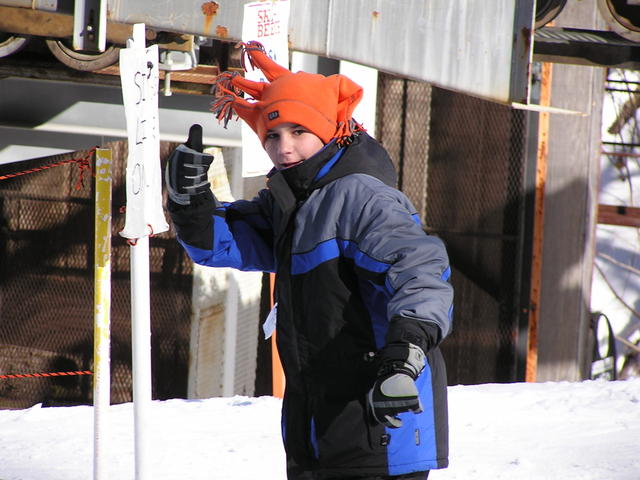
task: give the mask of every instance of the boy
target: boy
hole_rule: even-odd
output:
[[[265,75],[269,82],[253,82],[227,72],[219,77],[214,114],[226,124],[234,113],[251,125],[273,163],[266,187],[252,200],[222,204],[211,194],[206,172],[213,158],[201,153],[201,133],[193,126],[188,144],[180,146],[169,159],[166,174],[170,213],[181,244],[197,264],[276,272],[277,344],[286,379],[282,413],[282,426],[289,479],[426,479],[429,470],[448,465],[448,437],[445,366],[438,345],[449,332],[453,295],[447,254],[441,240],[425,234],[408,199],[395,188],[396,175],[386,151],[350,117],[362,94],[362,88],[345,76],[293,73],[271,61],[257,42],[248,42],[243,52]],[[247,101],[238,94],[247,92],[255,101]]]

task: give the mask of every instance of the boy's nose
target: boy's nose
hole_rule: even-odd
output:
[[[281,135],[279,139],[279,149],[281,153],[285,153],[290,151],[291,149],[292,143],[290,138],[286,135]]]

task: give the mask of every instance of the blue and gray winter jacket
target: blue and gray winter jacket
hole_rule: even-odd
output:
[[[169,206],[179,240],[191,257],[198,264],[276,273],[277,343],[286,378],[282,423],[289,479],[371,475],[396,475],[448,466],[448,438],[445,365],[437,345],[449,332],[453,293],[448,280],[450,272],[446,251],[440,239],[425,234],[407,197],[395,188],[395,169],[382,146],[363,132],[344,148],[331,143],[313,157],[290,169],[271,172],[267,186],[252,200],[222,204],[212,197],[210,202],[189,207]],[[427,351],[427,365],[416,381],[424,412],[400,414],[404,426],[392,430],[374,422],[367,412],[365,398],[377,375],[376,352],[390,342],[412,342]]]

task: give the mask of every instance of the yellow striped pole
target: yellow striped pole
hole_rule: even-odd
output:
[[[104,455],[106,440],[107,415],[110,404],[110,317],[111,275],[111,207],[112,185],[112,153],[110,149],[104,149],[98,148],[96,152],[95,169],[96,185],[95,212],[94,289],[94,383],[93,387],[94,411],[94,480],[100,480],[108,477],[106,467],[107,461]]]

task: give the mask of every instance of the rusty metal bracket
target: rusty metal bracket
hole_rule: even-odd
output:
[[[75,0],[74,5],[73,40],[73,49],[83,51],[95,51],[104,52],[106,48],[106,29],[107,17],[106,13],[107,5],[107,0]]]

